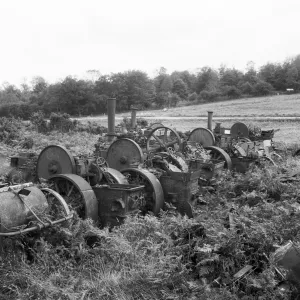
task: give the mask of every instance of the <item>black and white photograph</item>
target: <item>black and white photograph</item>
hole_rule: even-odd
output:
[[[151,0],[85,0],[14,0],[0,2],[0,300],[300,300],[300,2],[295,0],[210,0]]]

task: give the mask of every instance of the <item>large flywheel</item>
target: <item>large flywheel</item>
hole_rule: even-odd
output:
[[[63,197],[66,202],[73,210],[77,212],[78,216],[84,219],[88,218],[92,219],[96,223],[98,223],[98,202],[96,198],[95,194],[92,188],[86,180],[79,176],[75,174],[58,174],[49,178],[49,182],[52,184],[52,188]]]
[[[147,152],[151,152],[154,153],[159,152],[166,151],[170,148],[172,148],[176,151],[180,150],[182,144],[181,139],[177,132],[169,127],[161,126],[153,129],[149,135],[147,139],[147,143],[146,146]]]
[[[140,147],[136,142],[130,139],[126,138],[121,138],[123,139],[118,139],[113,142],[110,146],[107,151],[107,155],[106,159],[108,163],[108,165],[112,168],[120,171],[124,169],[132,167],[136,167],[144,161],[142,149]]]
[[[196,142],[196,143],[201,145],[204,147],[213,146],[215,143],[215,138],[213,133],[211,130],[204,128],[201,127],[194,129],[190,134],[187,141],[192,142]]]
[[[144,195],[146,202],[146,206],[142,210],[143,213],[146,213],[150,211],[155,215],[157,215],[163,207],[164,203],[164,195],[162,187],[158,179],[152,173],[145,169],[141,169],[129,168],[130,169],[125,169],[121,171],[125,176],[130,184],[143,185],[145,186],[144,190],[146,195]]]
[[[38,158],[36,168],[37,176],[39,180],[44,179],[48,179],[52,176],[58,174],[74,174],[76,171],[75,161],[74,158],[67,149],[62,146],[54,145],[50,145],[43,149]]]
[[[249,130],[247,125],[241,122],[236,122],[238,123],[233,124],[230,130],[230,134],[233,138],[242,137],[249,137]]]
[[[209,146],[211,147],[205,147],[206,151],[207,150],[211,157],[211,159],[214,159],[224,161],[224,168],[230,170],[232,169],[232,162],[230,156],[222,149],[218,147],[214,146]]]

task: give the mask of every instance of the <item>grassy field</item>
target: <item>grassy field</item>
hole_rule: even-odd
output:
[[[298,181],[283,182],[279,179],[289,170],[299,170],[300,160],[292,157],[289,152],[283,152],[283,160],[275,166],[254,167],[243,175],[224,171],[214,187],[200,189],[199,197],[193,204],[194,218],[189,219],[179,215],[172,209],[162,212],[160,217],[132,215],[127,218],[124,225],[112,230],[95,228],[89,220],[82,220],[77,217],[63,226],[58,226],[30,235],[14,238],[8,238],[3,241],[3,252],[0,256],[0,300],[27,299],[75,300],[137,300],[141,299],[154,300],[198,300],[246,300],[297,299],[300,288],[293,284],[288,291],[282,291],[278,286],[282,279],[276,270],[272,256],[278,247],[292,241],[300,247],[300,185]],[[56,131],[45,134],[36,132],[33,126],[20,127],[20,140],[30,136],[34,142],[32,150],[38,153],[48,145],[55,144],[63,145],[74,155],[82,154],[87,155],[93,152],[98,136],[84,132],[61,133]],[[300,141],[300,129],[298,121],[276,120],[250,120],[245,123],[252,122],[264,129],[281,128],[275,137],[275,141],[283,141],[284,147]],[[185,131],[198,127],[206,127],[206,120],[198,118],[170,120],[157,114],[150,121],[160,121],[164,124]],[[17,141],[9,144],[0,143],[0,169],[8,166],[7,156],[26,150],[21,148],[21,144]],[[237,279],[234,275],[247,265],[251,265],[252,271]],[[228,115],[220,122],[226,127],[230,127],[237,119]],[[97,122],[107,125],[106,118],[97,118]],[[287,97],[289,105],[295,100]],[[192,112],[191,106],[184,109]],[[206,115],[207,106],[202,114]]]
[[[207,116],[207,111],[213,111],[215,117],[268,117],[289,116],[300,117],[300,94],[296,94],[294,95],[280,95],[252,98],[246,98],[219,102],[216,102],[171,108],[166,111],[161,110],[153,110],[141,111],[137,113],[137,116],[144,117],[155,117],[159,118],[170,117],[194,117]],[[118,117],[130,116],[130,113],[123,113],[121,114],[117,114]],[[84,118],[87,119],[98,119],[94,117],[92,118]]]
[[[171,108],[166,111],[158,110],[141,111],[137,113],[137,117],[141,117],[147,119],[149,123],[160,122],[167,126],[174,128],[181,131],[188,131],[198,127],[207,127],[207,111],[214,111],[213,127],[216,122],[221,122],[223,126],[230,128],[237,121],[247,124],[256,124],[264,130],[277,129],[281,130],[275,134],[275,141],[284,142],[289,144],[300,143],[300,94],[296,95],[284,95],[255,98],[249,98],[234,100],[181,107]],[[84,123],[90,121],[96,122],[101,125],[107,126],[107,116],[90,117],[82,118],[79,120]],[[123,117],[130,117],[130,113],[116,114],[116,124],[120,123]],[[295,119],[288,119],[290,117]]]
[[[215,116],[225,116],[229,117],[234,116],[258,116],[262,117],[281,116],[300,116],[300,94],[294,95],[284,95],[253,98],[248,98],[219,102],[173,108],[167,110],[166,112],[161,111],[148,111],[141,114],[145,116],[161,117],[168,116],[188,116],[192,117],[201,116],[206,116],[208,111],[213,111]]]

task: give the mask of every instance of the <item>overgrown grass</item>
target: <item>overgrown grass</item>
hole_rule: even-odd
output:
[[[136,215],[128,217],[125,224],[113,230],[95,228],[88,219],[83,221],[76,217],[68,226],[54,228],[43,231],[36,236],[26,236],[22,238],[5,240],[5,252],[0,259],[0,299],[293,299],[296,289],[284,295],[276,287],[281,279],[275,271],[271,257],[277,246],[282,245],[290,240],[300,243],[300,211],[298,207],[300,200],[299,183],[282,183],[278,178],[290,168],[297,169],[300,164],[298,160],[288,157],[277,167],[255,168],[244,175],[224,173],[214,190],[210,191],[204,189],[199,203],[194,204],[195,219],[189,219],[179,216],[173,211],[165,212],[158,218],[151,216],[140,217]],[[252,265],[252,272],[237,280],[232,276],[246,265]]]
[[[286,150],[292,146],[282,142],[280,146],[284,158],[276,167],[252,168],[244,175],[224,172],[214,188],[202,190],[200,198],[193,204],[195,219],[189,219],[179,216],[175,211],[163,212],[159,218],[150,215],[142,217],[136,215],[128,217],[124,225],[111,231],[94,227],[88,219],[84,221],[77,218],[62,227],[55,227],[35,234],[13,239],[4,239],[4,252],[0,257],[0,299],[153,299],[291,299],[295,299],[297,292],[296,287],[292,287],[291,291],[283,293],[276,287],[282,278],[275,271],[272,260],[272,254],[278,246],[290,240],[300,244],[300,186],[298,181],[282,182],[279,178],[289,171],[300,168],[300,160],[291,157],[291,151]],[[73,155],[93,153],[98,136],[86,133],[66,133],[52,132],[46,135],[36,132],[28,127],[19,133],[24,137],[31,137],[34,142],[32,150],[38,152],[50,144],[60,144],[69,149]],[[23,149],[20,143],[14,146],[1,144],[1,152],[10,155]],[[251,265],[253,270],[241,278],[235,279],[234,275],[246,265]]]

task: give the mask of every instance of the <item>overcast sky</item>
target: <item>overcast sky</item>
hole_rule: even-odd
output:
[[[300,1],[292,0],[214,0],[150,0],[146,1],[142,0],[80,0],[14,0],[7,1],[1,0],[0,5],[0,83],[5,81],[15,84],[19,84],[26,79],[29,84],[33,76],[40,75],[50,82],[54,82],[68,75],[84,77],[87,70],[96,69],[105,74],[133,69],[145,71],[152,77],[157,69],[164,66],[170,74],[173,70],[188,70],[193,71],[206,65],[218,68],[222,64],[243,70],[250,59],[258,67],[268,62],[281,62],[286,58],[300,53]]]

